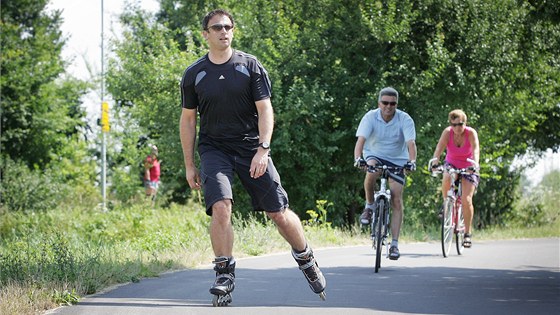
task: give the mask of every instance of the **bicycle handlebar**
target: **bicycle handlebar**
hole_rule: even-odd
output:
[[[358,164],[357,166],[358,168],[368,172],[373,173],[380,171],[395,172],[399,172],[399,173],[405,170],[413,171],[412,170],[412,165],[398,166],[391,166],[382,164],[372,165],[368,165],[365,160],[361,159],[362,160],[356,161]]]
[[[450,166],[438,165],[431,165],[430,167],[430,171],[434,174],[440,174],[446,171],[449,173],[455,173],[463,175],[467,175],[472,173],[476,173],[478,171],[478,167],[472,166],[464,168],[455,168]]]
[[[366,164],[367,168],[366,170],[369,172],[374,172],[381,171],[385,170],[391,172],[391,171],[400,172],[405,169],[409,170],[409,168],[405,167],[394,166],[382,165],[367,165]]]
[[[479,171],[480,167],[473,159],[467,158],[467,161],[471,163],[473,165],[465,168],[455,168],[450,166],[446,166],[434,164],[433,163],[438,161],[438,159],[437,158],[433,158],[429,160],[428,165],[428,170],[432,172],[432,174],[438,174],[442,173],[446,171],[450,173],[459,173],[463,175],[466,174],[472,174],[470,173]]]

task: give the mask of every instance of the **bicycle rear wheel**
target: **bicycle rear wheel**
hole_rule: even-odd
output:
[[[453,238],[454,231],[453,226],[453,211],[454,201],[452,197],[447,197],[444,203],[441,225],[441,240],[443,256],[448,258]]]
[[[456,202],[457,214],[456,235],[456,247],[458,255],[462,254],[464,249],[464,245],[463,245],[465,229],[463,212],[462,210],[462,206],[459,200]]]
[[[384,213],[385,205],[385,200],[380,198],[377,202],[374,224],[375,238],[374,242],[375,242],[376,255],[375,266],[375,273],[378,273],[378,271],[381,267],[381,259],[383,247],[383,241],[385,230],[384,232],[385,220],[385,211]]]

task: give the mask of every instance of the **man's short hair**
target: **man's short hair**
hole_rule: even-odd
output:
[[[233,16],[227,11],[223,9],[217,9],[210,12],[203,18],[202,22],[202,26],[203,30],[208,30],[208,23],[210,19],[216,15],[220,15],[227,16],[230,20],[232,24],[232,26],[235,26],[235,24]]]
[[[378,102],[381,101],[382,96],[388,95],[386,96],[392,96],[396,97],[396,101],[398,104],[398,97],[399,99],[398,91],[395,89],[391,87],[386,87],[382,89],[381,90],[379,93]]]

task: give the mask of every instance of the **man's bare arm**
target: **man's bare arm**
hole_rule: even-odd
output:
[[[198,170],[195,165],[194,153],[196,138],[197,114],[196,109],[189,109],[183,108],[182,111],[180,121],[180,136],[186,172],[186,178],[189,184],[192,189],[200,189],[200,180]]]

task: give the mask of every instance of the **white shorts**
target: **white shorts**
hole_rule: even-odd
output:
[[[159,181],[150,181],[146,180],[145,179],[144,184],[146,188],[158,189],[159,183]]]

